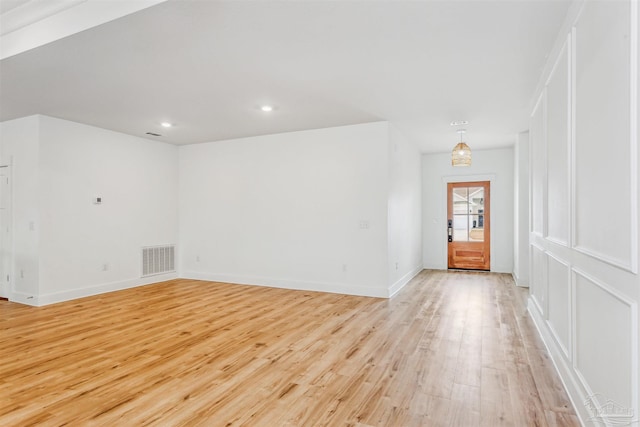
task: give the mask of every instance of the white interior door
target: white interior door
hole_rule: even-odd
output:
[[[10,181],[10,170],[9,166],[0,166],[0,296],[5,298],[9,297],[11,274],[10,270],[12,254],[11,235],[11,204]]]

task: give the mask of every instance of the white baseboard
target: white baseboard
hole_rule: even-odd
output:
[[[25,304],[41,306],[101,294],[141,286],[159,282],[178,278],[177,272],[176,273],[162,274],[143,278],[139,278],[96,285],[88,287],[68,290],[42,295],[35,297],[35,305],[28,302]],[[16,298],[15,301],[25,303]]]
[[[8,296],[8,300],[10,301],[32,306],[40,306],[38,296],[30,294],[19,292],[13,291]]]
[[[364,286],[352,284],[338,283],[330,283],[314,282],[251,276],[246,276],[197,272],[193,271],[185,271],[182,277],[187,279],[191,279],[247,285],[252,285],[297,290],[301,290],[334,293],[381,298],[388,298],[388,289],[382,287]]]
[[[423,270],[422,266],[418,266],[410,271],[393,284],[389,289],[388,293],[388,297],[392,297],[398,292],[407,284],[417,275]]]
[[[431,263],[424,263],[423,265],[423,269],[434,270],[447,270],[448,268],[446,263],[435,263],[437,264]]]
[[[529,285],[528,281],[521,278],[514,272],[511,272],[512,276],[517,287],[529,287]]]
[[[73,289],[40,295],[33,295],[17,292],[13,292],[9,300],[32,306],[42,306],[76,299],[150,284],[163,281],[181,278],[250,285],[333,293],[381,298],[389,298],[398,292],[418,274],[424,269],[420,265],[404,275],[389,288],[359,285],[355,284],[314,282],[260,277],[205,273],[192,271],[187,271],[182,274],[173,273],[96,285],[84,288]]]

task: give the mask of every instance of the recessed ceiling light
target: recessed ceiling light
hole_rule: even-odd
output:
[[[172,127],[172,124],[168,122],[162,122],[161,125],[163,127],[168,128]]]
[[[449,124],[452,126],[454,126],[467,125],[469,122],[465,120],[460,120],[462,121],[453,121]]]
[[[264,105],[260,107],[261,111],[265,112],[269,112],[273,111],[273,106],[269,105]]]

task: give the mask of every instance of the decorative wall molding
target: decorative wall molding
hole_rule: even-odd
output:
[[[548,285],[546,259],[546,250],[533,242],[531,245],[531,261],[530,265],[532,271],[530,293],[532,301],[535,303],[538,310],[542,315],[545,320],[548,320],[548,312],[546,304],[546,295],[548,295]],[[539,253],[539,257],[535,256]]]
[[[586,404],[600,388],[630,399],[634,419],[631,425],[639,426],[640,406],[640,354],[638,314],[638,263],[639,259],[638,162],[639,31],[640,11],[638,1],[600,2],[577,0],[570,7],[565,23],[547,63],[532,101],[532,132],[530,143],[530,227],[531,293],[528,308],[583,425],[614,422],[605,416],[595,418]],[[540,149],[548,150],[550,142],[545,116],[552,113],[547,102],[554,102],[547,87],[558,69],[558,62],[566,53],[568,61],[568,133],[567,180],[569,202],[567,243],[548,233],[548,220],[553,208],[547,199],[550,183],[547,160],[541,162]],[[613,141],[621,163],[617,163],[605,143],[596,145],[600,140],[589,133],[599,115],[613,131],[621,130],[615,124],[624,123],[624,129],[617,133],[625,138]],[[560,334],[567,335],[564,325],[558,330],[553,323],[565,321],[560,306],[565,305],[564,296],[557,288],[549,295],[552,277],[556,286],[564,269],[568,269],[568,300],[566,304],[568,323],[568,346],[563,346]],[[619,328],[617,337],[625,340],[620,346],[624,353],[607,354],[594,343],[607,342],[606,326]],[[538,270],[545,268],[539,254],[546,254],[547,299],[551,305],[546,307],[540,296],[544,294]],[[604,66],[608,54],[621,64],[629,60],[629,83],[625,69]],[[610,212],[618,212],[611,220],[619,222],[615,226],[597,228]],[[544,184],[547,192],[542,203],[533,192],[534,186]],[[621,72],[626,80],[615,80],[615,96],[604,90]],[[601,204],[594,194],[605,194],[613,205]],[[600,173],[591,169],[599,160],[608,166]],[[599,101],[611,100],[616,109],[607,111]],[[538,217],[534,226],[533,214],[544,211],[542,228]],[[620,165],[617,175],[605,173],[616,164]],[[607,379],[607,363],[617,363],[611,367],[611,380]],[[627,10],[631,13],[629,31],[625,23]],[[601,229],[614,231],[610,241]],[[598,211],[577,211],[595,206]],[[557,85],[554,99],[564,87]],[[626,86],[630,87],[628,99],[625,94]],[[562,269],[551,262],[562,263]],[[555,315],[544,308],[554,309]]]
[[[631,298],[621,293],[609,285],[594,277],[580,268],[572,267],[572,281],[575,291],[576,285],[578,275],[595,286],[605,292],[615,300],[623,304],[629,308],[629,318],[628,320],[631,333],[629,364],[631,375],[631,397],[633,413],[637,416],[639,415],[638,397],[640,392],[640,386],[638,380],[638,375],[640,367],[639,352],[640,350],[638,328],[638,303]],[[573,371],[574,370],[588,396],[592,396],[594,393],[584,374],[579,367],[579,358],[575,356],[572,360]],[[572,321],[572,329],[571,334],[573,338],[573,346],[577,348],[577,321]],[[576,296],[577,292],[573,292],[573,304],[576,305]]]
[[[629,253],[624,255],[624,259],[606,253],[595,248],[579,243],[579,235],[577,215],[577,189],[578,179],[576,172],[578,161],[576,155],[578,151],[576,138],[578,121],[576,117],[577,105],[577,96],[576,83],[578,79],[577,46],[580,42],[580,19],[591,2],[585,2],[573,22],[571,29],[571,107],[572,111],[571,120],[571,181],[571,248],[590,257],[634,274],[638,273],[638,180],[638,32],[638,6],[637,1],[627,0],[623,2],[611,3],[618,5],[626,2],[630,8],[629,23],[629,62],[629,142],[628,146],[629,176],[629,192],[627,196],[630,203],[630,210],[627,217],[623,212],[617,221],[624,220],[628,230],[625,234],[629,240]],[[622,158],[626,157],[624,153],[620,153]]]
[[[566,164],[563,166],[567,173],[565,185],[566,195],[568,197],[567,210],[564,220],[567,228],[564,238],[549,235],[549,229],[550,215],[548,207],[550,205],[549,198],[549,180],[550,168],[548,163],[550,159],[549,155],[552,150],[549,140],[549,129],[548,116],[550,115],[548,102],[551,92],[547,89],[559,72],[565,72],[567,91],[566,119],[570,120],[573,111],[573,107],[570,101],[572,90],[571,70],[572,70],[571,56],[572,52],[571,45],[571,36],[567,35],[566,39],[559,51],[553,66],[550,71],[545,84],[545,108],[544,112],[545,158],[544,191],[545,203],[544,230],[543,234],[544,238],[560,246],[569,247],[570,238],[571,210],[570,202],[571,192],[571,178],[572,164],[571,153],[572,149],[571,145],[572,135],[571,123],[567,123],[565,147],[566,153]],[[559,67],[566,58],[566,67],[563,71]]]
[[[566,309],[568,313],[567,326],[568,334],[566,346],[562,341],[561,337],[558,334],[549,316],[546,322],[553,336],[562,352],[567,360],[572,360],[573,352],[572,342],[574,335],[573,335],[571,326],[573,315],[573,305],[572,301],[573,297],[573,290],[571,272],[571,265],[566,261],[546,250],[547,262],[552,261],[562,265],[566,270],[566,279],[563,284],[567,289],[567,302]],[[550,267],[547,267],[547,285],[549,290],[551,284],[551,279],[549,276]],[[551,297],[548,298],[549,304],[551,301]]]
[[[594,259],[608,264],[626,271],[636,274],[637,272],[637,262],[635,267],[632,263],[610,257],[591,248],[581,247],[583,246],[575,245],[572,249],[583,254],[588,256]]]
[[[544,239],[559,246],[565,247],[569,247],[569,245],[568,241],[563,241],[563,240],[548,236],[547,235]]]
[[[569,165],[569,200],[570,204],[569,209],[569,239],[570,247],[573,248],[576,246],[576,237],[577,233],[576,224],[576,170],[575,166],[576,162],[576,70],[575,27],[572,26],[568,36],[570,41],[569,50],[570,55],[569,58],[570,63],[569,72],[569,86],[570,88],[569,101],[571,113],[569,117],[570,142]]]
[[[530,183],[530,220],[531,224],[530,231],[541,236],[546,236],[546,198],[546,189],[547,185],[546,172],[546,158],[547,154],[546,149],[547,140],[546,129],[546,101],[547,89],[545,87],[540,95],[531,115],[531,121],[540,127],[530,126],[531,141],[540,143],[539,147],[534,143],[530,143],[529,147],[530,151],[530,172],[531,176]],[[533,202],[539,202],[539,207]],[[541,181],[536,181],[539,176]]]
[[[639,70],[638,55],[640,42],[638,25],[640,21],[639,12],[640,8],[637,1],[630,1],[630,94],[630,162],[631,180],[630,184],[631,204],[631,256],[630,271],[636,274],[638,273],[638,261],[639,255],[638,251],[639,233],[638,191],[638,182],[639,178],[638,169],[638,144],[639,134],[638,130],[639,122],[638,101],[639,91],[638,82],[640,78]]]
[[[563,352],[557,343],[546,324],[545,320],[532,299],[530,297],[528,305],[528,311],[549,354],[552,362],[568,395],[571,402],[582,425],[587,425],[586,422],[590,416],[585,407],[584,402],[589,394],[585,390],[582,383],[577,377],[570,361],[565,358]]]

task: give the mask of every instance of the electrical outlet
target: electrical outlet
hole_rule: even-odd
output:
[[[104,263],[102,266],[102,271],[108,271],[109,269],[109,265],[108,263]]]
[[[343,264],[342,266],[342,270],[343,272],[347,272],[347,264]]]

